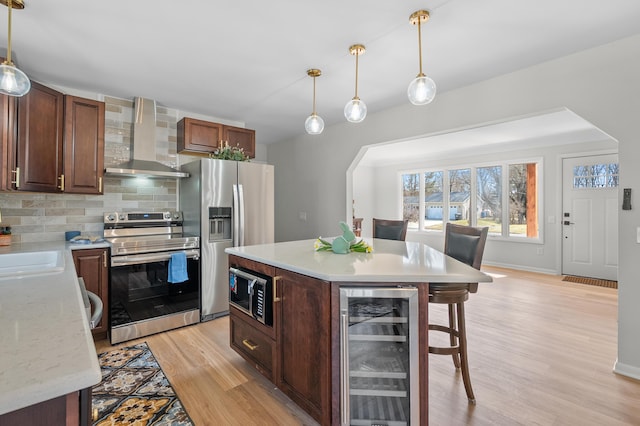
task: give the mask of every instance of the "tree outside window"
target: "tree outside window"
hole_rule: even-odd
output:
[[[408,228],[413,229],[419,229],[419,206],[420,184],[420,173],[413,173],[411,174],[403,174],[402,177],[403,211],[403,219],[408,220],[409,221]]]
[[[477,226],[483,227],[488,226],[490,234],[502,235],[502,166],[492,166],[490,167],[480,167],[476,169],[477,190],[476,201],[477,207],[476,220]]]
[[[516,236],[524,236],[534,238],[538,237],[537,198],[537,166],[534,162],[524,164],[513,164],[509,165],[509,235]]]

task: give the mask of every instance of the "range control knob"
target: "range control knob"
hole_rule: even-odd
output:
[[[108,214],[106,218],[109,221],[114,221],[116,218],[115,214]]]
[[[175,212],[173,215],[173,219],[176,220],[180,220],[181,218],[181,214],[179,212]]]
[[[119,216],[119,220],[124,221],[126,219],[126,215],[124,214],[120,214]]]
[[[164,215],[163,214],[165,220],[167,220],[171,219],[171,213],[169,212],[165,212]]]

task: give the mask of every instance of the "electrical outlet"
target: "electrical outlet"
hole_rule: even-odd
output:
[[[300,211],[299,214],[299,220],[303,221],[307,221],[307,212]]]
[[[537,255],[543,255],[544,253],[544,248],[540,247],[538,248],[537,249]]]

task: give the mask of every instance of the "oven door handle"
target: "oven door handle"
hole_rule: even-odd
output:
[[[123,266],[156,262],[161,261],[168,261],[171,257],[171,253],[155,253],[151,254],[130,255],[118,256],[111,256],[111,266]],[[186,258],[191,259],[198,260],[200,256],[199,250],[185,250]]]

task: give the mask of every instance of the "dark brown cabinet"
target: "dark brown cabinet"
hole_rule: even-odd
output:
[[[66,95],[33,81],[29,94],[19,98],[2,96],[0,124],[0,135],[2,146],[2,155],[0,169],[0,190],[12,190],[59,193],[63,192],[89,194],[101,194],[104,165],[104,130],[105,110],[103,102]]]
[[[185,117],[178,122],[177,127],[177,151],[180,153],[209,154],[226,144],[230,146],[237,146],[243,149],[246,155],[252,159],[255,155],[255,131],[250,129],[241,128]]]
[[[15,180],[15,147],[14,143],[15,137],[15,124],[16,98],[4,95],[0,95],[0,191],[10,190],[13,186],[12,180]]]
[[[277,375],[278,361],[278,356],[276,342],[276,326],[278,322],[277,301],[273,300],[271,305],[274,313],[273,326],[264,325],[238,309],[234,306],[230,306],[230,346],[262,374],[270,380],[275,383]],[[276,277],[275,268],[270,266],[233,256],[229,257],[229,265],[233,267],[239,267],[258,272],[267,276]],[[274,280],[277,287],[277,277]]]
[[[103,304],[103,316],[97,327],[92,330],[93,335],[95,339],[107,338],[109,305],[108,284],[108,248],[98,248],[96,249],[81,249],[73,250],[72,254],[77,275],[83,278],[86,289],[100,297]]]
[[[223,126],[223,140],[230,146],[237,146],[243,149],[244,153],[250,158],[255,158],[255,131],[250,129],[227,126]]]
[[[104,168],[104,158],[105,106],[103,102],[66,95],[64,114],[65,119],[64,132],[64,169],[65,181],[64,192],[71,193],[94,194],[101,194]]]
[[[260,373],[273,382],[275,382],[274,372],[277,356],[275,340],[268,335],[262,332],[256,327],[259,324],[254,319],[241,312],[234,307],[230,307],[230,343],[231,347],[256,368]]]
[[[330,283],[288,271],[277,269],[280,312],[278,347],[279,351],[279,376],[276,381],[276,385],[295,402],[322,424],[331,424],[331,414],[331,316],[331,288]]]
[[[91,388],[87,388],[79,391],[74,392],[17,410],[1,415],[0,416],[0,426],[28,425],[33,426],[88,426],[92,424],[91,417]]]
[[[331,424],[331,349],[331,283],[295,273],[257,262],[235,256],[229,256],[229,266],[244,268],[272,277],[274,295],[273,304],[273,327],[266,326],[233,306],[230,306],[230,346],[302,408],[322,424]]]
[[[63,165],[63,154],[64,94],[32,81],[31,89],[28,94],[18,99],[17,118],[18,123],[16,168],[17,172],[16,189],[24,191],[49,192],[60,192],[64,186]]]

